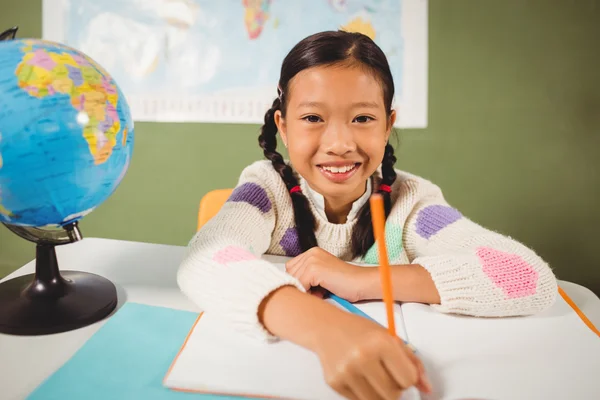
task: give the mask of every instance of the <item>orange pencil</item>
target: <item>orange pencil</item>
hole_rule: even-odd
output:
[[[370,203],[374,235],[378,248],[380,277],[382,286],[383,298],[386,307],[388,326],[388,330],[391,335],[396,336],[396,332],[395,325],[393,308],[394,302],[392,288],[391,269],[389,264],[385,240],[385,215],[383,197],[379,194],[373,194],[370,198]]]

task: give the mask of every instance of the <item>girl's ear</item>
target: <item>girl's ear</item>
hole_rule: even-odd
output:
[[[287,149],[287,133],[285,121],[280,110],[276,110],[274,116],[275,123],[281,136],[283,144]]]
[[[386,133],[386,138],[385,136],[386,142],[386,144],[389,139],[390,134],[396,120],[397,115],[395,110],[392,110],[389,117]]]

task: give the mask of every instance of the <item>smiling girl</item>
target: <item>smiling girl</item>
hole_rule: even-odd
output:
[[[388,335],[385,328],[326,303],[308,292],[326,290],[350,301],[382,298],[378,269],[354,265],[378,263],[368,200],[372,192],[384,195],[386,215],[386,241],[392,267],[394,296],[397,301],[427,303],[440,312],[487,317],[535,314],[551,306],[557,296],[557,282],[549,266],[530,249],[516,241],[472,222],[447,203],[438,187],[425,179],[395,169],[394,148],[387,142],[397,115],[392,107],[394,84],[385,55],[371,39],[358,33],[323,32],[305,38],[292,49],[283,62],[278,87],[278,96],[265,116],[259,142],[268,160],[254,163],[242,172],[239,183],[224,206],[194,237],[177,275],[181,290],[203,310],[222,315],[236,330],[265,339],[283,338],[311,350],[319,356],[327,382],[338,392],[349,399],[395,399],[408,387],[416,385],[422,392],[431,390],[421,363],[401,341]],[[292,257],[284,271],[260,258],[265,253]],[[289,153],[289,163],[276,150],[278,132]]]

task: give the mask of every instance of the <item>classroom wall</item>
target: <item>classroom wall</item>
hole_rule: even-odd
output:
[[[431,179],[442,187],[449,202],[475,221],[513,237],[532,247],[550,262],[559,278],[583,284],[600,294],[600,258],[596,231],[600,225],[600,33],[600,0],[528,0],[430,0],[430,19],[429,128],[399,131],[398,167]],[[81,223],[83,235],[139,241],[184,245],[194,233],[198,201],[207,190],[233,186],[242,168],[262,156],[257,144],[258,125],[136,123],[136,140],[133,161],[129,172],[116,194]],[[0,28],[20,25],[19,37],[39,37],[41,33],[41,2],[0,0]],[[33,247],[0,226],[0,277],[33,258]]]

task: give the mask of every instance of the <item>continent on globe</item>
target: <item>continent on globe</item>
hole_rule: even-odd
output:
[[[246,30],[251,40],[259,37],[269,16],[269,12],[272,0],[243,0],[243,5],[245,9],[245,14],[244,19]]]
[[[2,203],[2,193],[0,190],[0,215],[6,218],[6,219],[10,219],[13,215]],[[1,169],[1,164],[0,167]]]
[[[1,215],[8,219],[12,216],[12,213],[2,205],[2,193],[0,190],[0,215]],[[0,167],[1,169],[2,165],[0,162]],[[0,160],[1,162],[1,158]]]
[[[375,28],[373,26],[370,21],[364,19],[360,16],[358,16],[349,21],[349,22],[340,28],[343,30],[349,32],[354,32],[361,33],[367,36],[373,40],[375,40],[376,34]]]
[[[30,46],[26,46],[22,49],[25,54],[15,71],[18,81],[18,86],[32,96],[38,98],[42,98],[59,94],[65,94],[70,96],[71,105],[78,111],[78,122],[84,126],[83,135],[96,164],[102,164],[111,156],[113,149],[117,143],[116,137],[121,128],[120,120],[116,109],[119,98],[115,85],[107,79],[104,71],[93,65],[89,59],[77,54],[61,53],[49,51],[43,48],[34,49]]]
[[[10,218],[12,215],[13,214],[0,203],[0,215],[4,216],[6,219],[10,220]],[[0,198],[0,202],[2,200],[1,196]]]

